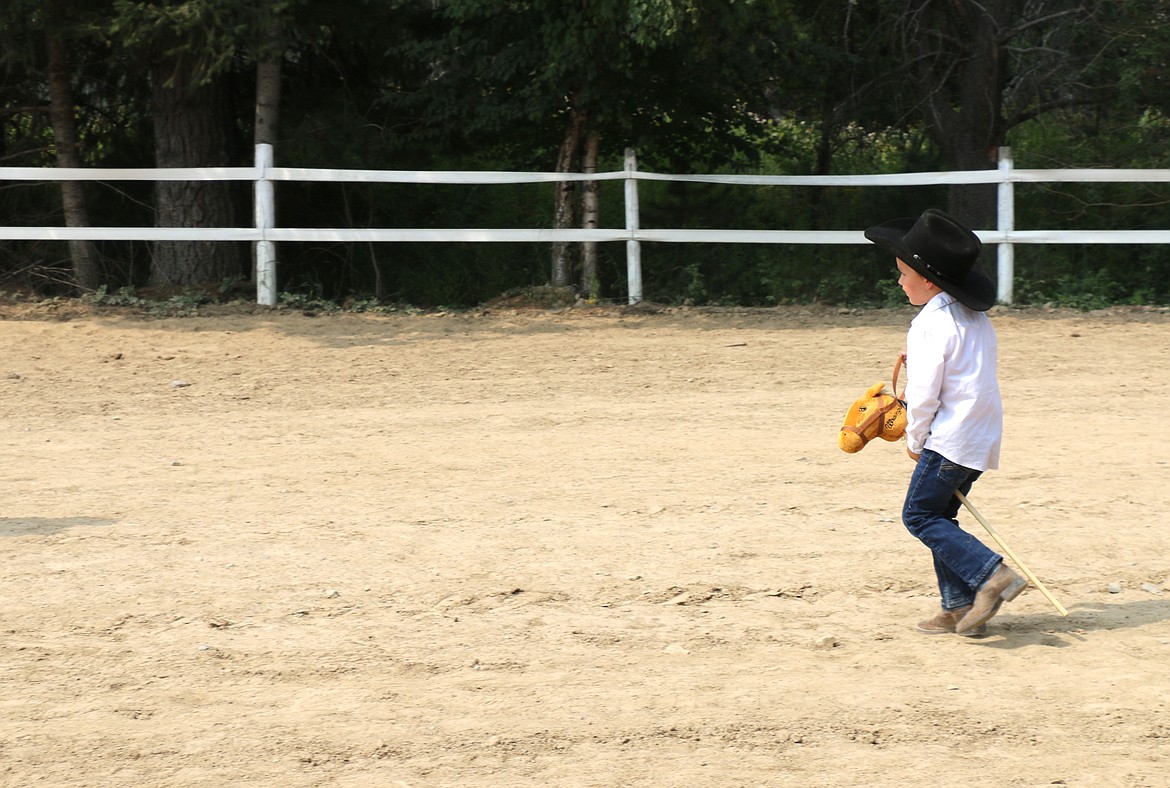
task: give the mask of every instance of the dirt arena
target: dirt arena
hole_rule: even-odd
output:
[[[870,384],[888,378],[912,311],[583,309],[543,312],[500,308],[463,315],[312,315],[252,311],[186,318],[8,310],[0,324],[4,473],[0,514],[0,778],[3,786],[467,786],[495,788],[522,786],[1170,786],[1170,446],[1165,427],[1170,381],[1170,314],[1156,310],[1085,313],[996,310],[1007,431],[1001,469],[978,482],[970,499],[1071,614],[1064,619],[1035,587],[1002,610],[983,639],[920,635],[913,626],[937,606],[929,555],[898,522],[910,464],[900,444],[878,444],[848,456],[834,442],[844,408]]]

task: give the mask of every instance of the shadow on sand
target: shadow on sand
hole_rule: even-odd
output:
[[[0,537],[12,537],[34,535],[42,536],[55,534],[72,528],[104,526],[115,524],[114,520],[103,518],[85,517],[42,518],[30,517],[32,518],[0,518]]]
[[[1031,646],[1068,647],[1075,641],[1085,641],[1088,633],[1121,629],[1136,629],[1170,620],[1170,598],[1154,597],[1153,598],[1112,603],[1078,603],[1067,606],[1069,617],[1062,617],[1057,613],[1012,615],[1007,608],[989,623],[989,634],[983,638],[972,638],[970,642],[992,648],[1013,649]]]

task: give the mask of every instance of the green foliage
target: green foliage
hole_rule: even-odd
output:
[[[1053,245],[1039,248],[1025,247],[1017,251],[1015,289],[1017,302],[1023,304],[1048,304],[1079,309],[1098,309],[1112,304],[1141,305],[1170,303],[1170,265],[1163,250],[1157,246],[1117,246],[1086,247]]]
[[[730,129],[755,120],[742,112],[746,100],[759,94],[766,81],[760,63],[773,41],[778,4],[773,2],[699,3],[692,0],[518,0],[504,4],[482,0],[452,0],[426,21],[429,37],[407,38],[387,50],[422,81],[415,84],[392,83],[385,92],[385,107],[406,118],[400,137],[404,144],[500,146],[545,152],[540,168],[551,169],[570,111],[583,115],[615,154],[632,145],[648,155],[647,162],[684,161],[690,151],[716,144],[726,153],[741,141]]]
[[[198,314],[199,307],[209,301],[206,293],[189,289],[160,299],[154,299],[140,296],[133,287],[122,287],[111,293],[105,286],[101,286],[96,292],[81,297],[82,301],[96,306],[117,307],[127,307],[157,317],[188,317]]]
[[[215,0],[67,0],[68,28],[82,157],[87,166],[152,166],[154,145],[145,57],[167,56],[198,83],[220,76],[231,86],[237,164],[249,164],[256,59],[283,45],[284,90],[277,162],[283,166],[419,169],[551,170],[570,108],[588,113],[603,142],[601,170],[621,169],[621,150],[636,147],[641,168],[665,172],[790,174],[925,171],[942,165],[892,38],[906,5],[896,2],[804,4],[779,0],[706,3],[695,0],[476,0],[279,0],[269,3]],[[1089,1],[1092,23],[1074,25],[1058,3],[1051,24],[1036,23],[1004,62],[1009,118],[1003,118],[1018,167],[1163,167],[1170,138],[1170,20],[1163,0]],[[348,244],[280,243],[281,302],[290,308],[378,310],[397,304],[465,306],[540,287],[548,281],[548,248],[538,244]],[[798,302],[903,305],[889,260],[863,245],[643,244],[646,297],[668,303],[775,305]],[[948,202],[947,187],[835,188],[758,187],[644,182],[639,184],[643,227],[836,230],[858,228]],[[455,186],[286,183],[276,189],[283,227],[548,227],[552,222],[553,188],[548,185]],[[1090,308],[1102,303],[1170,303],[1170,257],[1161,246],[1018,246],[1016,300]],[[52,166],[52,134],[44,111],[43,19],[39,0],[13,0],[0,8],[0,165]],[[1017,228],[1122,229],[1170,228],[1170,188],[1163,184],[1016,184]],[[0,280],[53,293],[68,286],[68,251],[62,243],[0,242]],[[154,220],[149,182],[85,183],[95,225],[148,227]],[[107,281],[94,302],[134,306],[151,264],[147,243],[99,243]],[[0,214],[12,225],[61,225],[60,195],[54,183],[0,183]],[[624,243],[601,244],[598,283],[606,297],[625,300]],[[602,183],[602,227],[623,226],[621,183]],[[178,311],[201,307],[182,292],[150,303]],[[1068,62],[1081,69],[1077,85],[1068,81]],[[267,35],[275,18],[281,35]],[[1064,64],[1055,52],[1077,55]],[[241,210],[251,202],[241,187]]]
[[[181,85],[203,86],[218,76],[230,73],[236,68],[239,59],[250,56],[254,60],[272,45],[270,31],[309,0],[261,0],[257,3],[238,0],[112,0],[112,12],[104,23],[93,25],[119,43],[119,47],[140,57],[171,59],[182,72]]]

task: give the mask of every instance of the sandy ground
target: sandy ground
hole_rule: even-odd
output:
[[[1007,433],[1002,469],[978,482],[970,499],[1071,614],[1064,619],[1035,587],[1002,610],[983,639],[920,635],[913,626],[937,606],[928,554],[897,521],[910,463],[897,443],[846,456],[834,444],[843,410],[867,385],[887,378],[912,312],[630,310],[494,311],[485,314],[376,316],[255,313],[161,320],[105,315],[0,320],[3,474],[0,513],[0,780],[4,786],[608,786],[1170,786],[1170,531],[1165,518],[1170,456],[1165,424],[1170,365],[1170,315],[1158,311],[1076,314],[1018,310],[997,312]]]

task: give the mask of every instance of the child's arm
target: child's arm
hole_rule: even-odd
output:
[[[907,382],[905,392],[907,415],[906,439],[908,455],[916,461],[924,448],[930,433],[932,423],[941,403],[941,390],[944,377],[946,354],[945,340],[941,342],[922,331],[910,331],[907,336]]]

